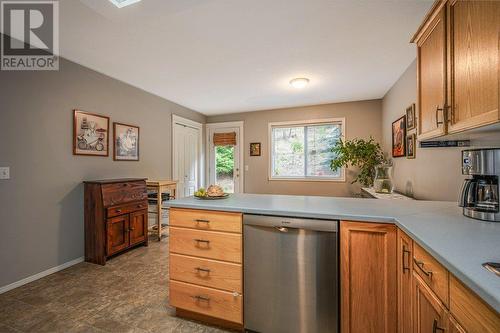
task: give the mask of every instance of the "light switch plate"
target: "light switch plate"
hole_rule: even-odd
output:
[[[10,179],[10,167],[0,167],[0,180],[6,180]]]

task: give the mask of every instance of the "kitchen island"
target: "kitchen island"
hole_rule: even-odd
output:
[[[283,216],[336,220],[394,224],[411,238],[465,285],[478,295],[481,299],[497,312],[500,312],[500,277],[482,267],[483,262],[500,262],[500,223],[483,222],[464,217],[459,207],[453,202],[419,201],[415,200],[397,201],[370,199],[275,195],[245,194],[235,194],[224,200],[201,200],[191,197],[167,202],[168,206],[177,208]]]

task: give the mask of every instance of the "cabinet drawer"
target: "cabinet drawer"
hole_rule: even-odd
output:
[[[147,208],[147,201],[140,201],[136,202],[107,208],[107,216],[108,218],[121,215],[126,214],[140,210],[148,209]]]
[[[449,275],[448,271],[420,246],[416,243],[414,243],[414,254],[413,267],[416,272],[448,308],[449,302]]]
[[[171,279],[195,284],[208,287],[226,290],[232,292],[242,293],[242,268],[241,264],[236,264],[223,262],[207,259],[203,259],[181,255],[171,254],[169,270]]]
[[[170,305],[182,309],[221,319],[232,322],[242,324],[243,320],[242,311],[243,296],[239,295],[235,295],[230,292],[222,291],[181,282],[174,281],[170,281]]]
[[[500,326],[500,315],[488,306],[472,292],[453,276],[450,276],[450,311],[467,332],[472,333],[492,333],[499,332]]]
[[[242,232],[242,213],[236,213],[212,211],[200,210],[178,209],[172,208],[170,211],[170,225],[173,226],[190,228],[202,230],[215,231],[221,231],[238,233]]]
[[[107,184],[102,185],[102,194],[103,202],[104,206],[111,206],[129,202],[133,201],[146,200],[147,198],[147,194],[146,185],[145,181],[135,181],[133,182],[127,182]]]
[[[242,263],[242,236],[238,234],[233,234],[218,232],[196,230],[170,227],[170,240],[169,244],[170,252],[181,254],[233,262],[238,263]]]

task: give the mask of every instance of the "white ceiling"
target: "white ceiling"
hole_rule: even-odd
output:
[[[120,9],[105,0],[60,0],[60,47],[62,56],[78,63],[185,106],[208,115],[305,105],[381,98],[394,83],[415,57],[415,49],[408,41],[433,1],[418,0],[250,0],[148,0]],[[312,81],[306,89],[296,91],[287,84],[293,77],[308,77]]]

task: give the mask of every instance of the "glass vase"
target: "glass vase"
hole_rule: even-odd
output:
[[[394,188],[393,184],[392,173],[392,166],[387,164],[383,164],[375,166],[375,174],[374,183],[373,187],[376,193],[381,193],[388,194],[392,193]]]

